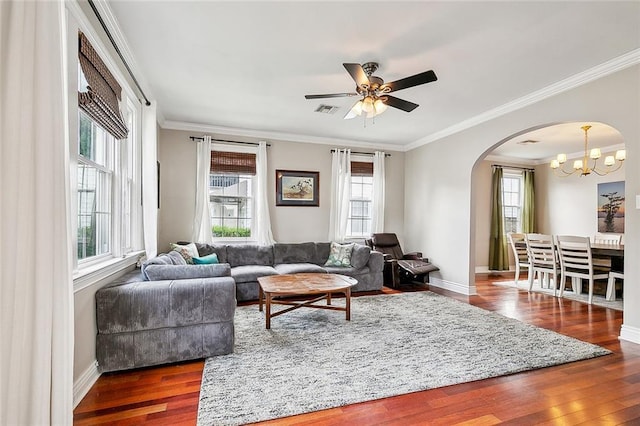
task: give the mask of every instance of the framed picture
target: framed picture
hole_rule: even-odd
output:
[[[624,233],[625,199],[625,181],[619,181],[617,182],[601,183],[597,185],[598,197],[598,207],[597,211],[598,221],[598,232],[605,233]]]
[[[319,206],[319,172],[300,171],[280,170],[276,170],[276,206]]]

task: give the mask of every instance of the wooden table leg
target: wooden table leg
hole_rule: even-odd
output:
[[[263,303],[264,293],[262,288],[259,284],[259,311],[262,312],[263,310]]]
[[[350,321],[350,303],[351,291],[350,287],[348,287],[345,292],[346,300],[346,320],[349,321]]]
[[[272,299],[271,293],[267,292],[266,295],[266,310],[265,315],[266,325],[266,329],[270,329],[271,311],[271,297]]]
[[[331,292],[327,293],[326,300],[327,298],[327,305],[331,305],[331,293],[329,293]]]

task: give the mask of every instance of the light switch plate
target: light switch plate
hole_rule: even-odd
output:
[[[636,195],[636,209],[640,209],[640,195]]]

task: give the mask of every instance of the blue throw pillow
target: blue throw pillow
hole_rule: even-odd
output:
[[[206,256],[200,257],[193,257],[192,259],[194,264],[215,264],[220,263],[218,259],[217,254],[213,253],[211,254]]]

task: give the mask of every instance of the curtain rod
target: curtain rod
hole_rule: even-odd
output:
[[[499,167],[509,169],[515,169],[522,170],[535,171],[535,169],[533,168],[520,167],[516,166],[504,165],[496,164],[492,164],[492,167]]]
[[[210,140],[218,142],[223,142],[235,144],[243,144],[248,145],[257,146],[260,144],[258,143],[252,142],[232,141],[233,140],[216,139],[213,138]],[[190,139],[196,141],[200,141],[204,140],[204,137],[190,136]],[[266,145],[268,147],[272,146],[268,142]]]
[[[355,151],[351,151],[352,154],[361,155],[367,155],[374,156],[375,154],[376,153],[359,152]],[[385,157],[391,157],[391,154],[385,153]],[[336,151],[336,149],[331,149],[331,151],[332,153]]]
[[[132,79],[140,92],[144,98],[146,106],[150,106],[151,104],[132,72],[129,66],[125,60],[120,50],[103,20],[96,7],[93,0],[87,0],[106,34],[114,48],[127,70]]]

